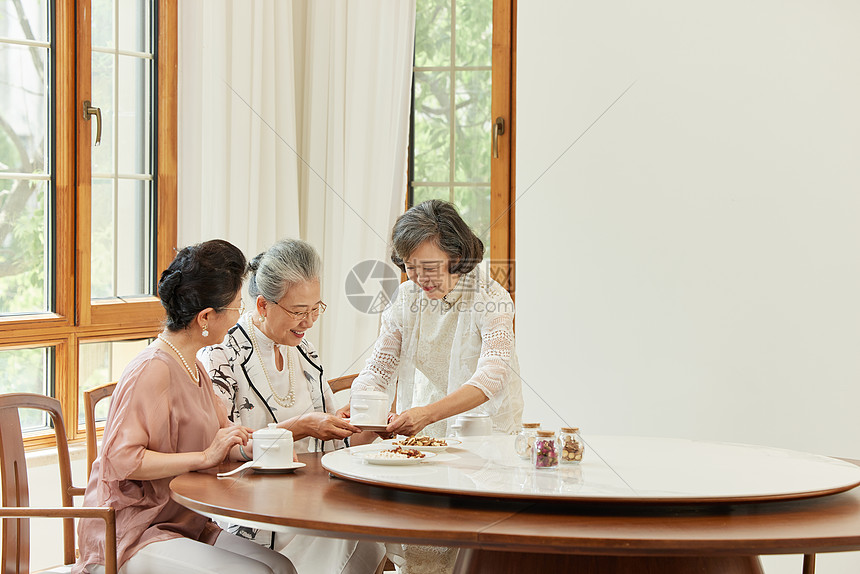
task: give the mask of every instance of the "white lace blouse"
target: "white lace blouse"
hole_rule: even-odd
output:
[[[486,277],[477,269],[462,276],[454,290],[446,297],[447,301],[429,299],[421,289],[411,281],[401,284],[391,304],[383,313],[380,333],[371,356],[352,386],[353,391],[370,389],[387,391],[392,381],[396,381],[397,412],[402,412],[413,406],[422,406],[436,401],[467,384],[479,388],[489,399],[474,410],[490,414],[496,431],[514,433],[520,426],[523,404],[513,328],[514,306],[509,294],[496,282]],[[453,418],[427,427],[427,433],[443,436],[450,434]]]

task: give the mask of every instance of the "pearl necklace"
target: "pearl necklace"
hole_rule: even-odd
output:
[[[295,386],[291,355],[289,348],[287,350],[287,365],[289,384],[289,391],[286,397],[281,396],[277,394],[271,382],[269,375],[263,362],[258,343],[257,342],[255,333],[256,327],[253,323],[252,317],[252,325],[249,330],[253,347],[256,354],[274,400],[280,405],[286,408],[291,408],[296,402],[294,390]],[[273,352],[279,352],[276,347]]]
[[[182,354],[179,351],[176,347],[161,334],[156,337],[165,343],[177,354],[189,375],[191,376],[192,380],[199,385],[200,377],[199,371],[196,362],[195,365],[195,369],[193,372],[192,370]]]

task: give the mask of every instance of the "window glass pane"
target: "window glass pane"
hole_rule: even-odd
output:
[[[126,179],[116,180],[116,194],[114,190],[114,180],[94,178],[92,186],[92,241],[91,298],[129,297],[152,294],[152,258],[153,240],[150,222],[154,219],[151,181]]]
[[[455,173],[455,181],[480,182],[490,182],[491,132],[491,71],[467,71],[456,73],[456,90]]]
[[[48,27],[47,0],[28,0],[24,1],[6,0],[0,0],[0,37],[21,40],[48,41]]]
[[[115,250],[113,254],[116,291],[111,295],[120,297],[153,294],[149,286],[152,282],[152,248],[153,240],[149,223],[153,218],[151,185],[149,181],[119,179],[115,216],[117,223],[115,231]]]
[[[453,198],[450,187],[422,186],[416,186],[413,191],[413,198],[412,205],[416,205],[424,201],[432,199],[440,199],[446,201],[452,201]]]
[[[414,181],[450,181],[450,109],[451,105],[450,82],[450,74],[446,72],[416,72],[414,76],[415,93],[414,108],[414,146],[413,150],[414,162]]]
[[[83,392],[106,383],[118,380],[124,369],[131,359],[141,351],[150,343],[151,339],[140,339],[138,340],[86,343],[81,343],[79,349],[79,395],[78,404],[83,405]],[[107,399],[99,403],[96,409],[96,420],[105,420],[110,401]],[[86,421],[83,406],[79,410],[79,425],[83,425]]]
[[[53,387],[52,381],[53,347],[40,347],[39,348],[0,350],[0,373],[4,374],[0,382],[0,393],[22,392],[49,395]],[[22,430],[35,430],[47,427],[46,419],[37,411],[28,409],[20,411],[21,416]]]
[[[451,62],[451,0],[417,0],[416,9],[415,58],[415,66],[421,67],[428,66],[450,66]]]
[[[20,179],[0,179],[0,315],[49,311],[47,268],[48,255],[45,238],[49,235],[49,215],[46,206],[46,192],[49,182]]]
[[[115,238],[114,233],[114,217],[116,205],[114,199],[114,180],[106,179],[92,179],[91,258],[91,298],[98,298],[112,297],[115,291],[114,268]]]
[[[118,5],[119,17],[119,48],[122,50],[148,53],[152,51],[151,42],[152,33],[151,28],[151,19],[152,9],[150,0],[120,0]]]
[[[114,0],[91,0],[92,43],[93,48],[107,48],[111,49],[115,47],[114,39],[115,35],[114,22],[115,24],[115,13]]]
[[[13,45],[0,42],[0,172],[31,173],[44,174],[48,172],[48,158],[46,154],[46,146],[48,142],[48,84],[50,80],[48,67],[49,53],[47,48]]]
[[[492,16],[493,4],[492,0],[456,0],[455,24],[456,28],[456,66],[490,66],[492,62]]]
[[[126,56],[119,56],[118,89],[118,118],[117,133],[118,173],[123,174],[152,174],[150,157],[152,124],[151,101],[151,80],[152,60]]]
[[[490,187],[460,187],[454,189],[454,202],[460,214],[473,231],[485,244],[485,251],[488,251],[490,235]]]
[[[91,149],[92,167],[92,174],[107,175],[114,174],[114,143],[115,115],[114,91],[115,55],[108,53],[93,53],[92,62],[92,105],[101,109],[102,132],[100,145],[95,146],[97,121],[94,117],[90,120],[92,133],[91,140],[93,144]]]

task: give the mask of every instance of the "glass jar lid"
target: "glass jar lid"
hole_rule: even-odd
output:
[[[538,431],[536,433],[538,437],[553,437],[555,434],[555,432],[551,430],[536,430]]]
[[[579,432],[579,428],[577,427],[562,427],[560,432],[569,433],[574,433]]]
[[[524,429],[539,429],[541,424],[542,423],[522,423],[521,426]]]

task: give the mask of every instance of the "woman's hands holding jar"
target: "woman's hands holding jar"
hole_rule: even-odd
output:
[[[298,440],[307,436],[311,436],[321,440],[343,439],[361,431],[358,427],[354,426],[341,416],[320,412],[309,412],[298,417],[292,425],[286,427],[293,432],[294,440]]]
[[[210,468],[219,464],[224,461],[232,448],[237,445],[246,445],[251,437],[252,430],[242,425],[236,424],[219,429],[209,447],[203,451],[203,465],[201,469]]]

